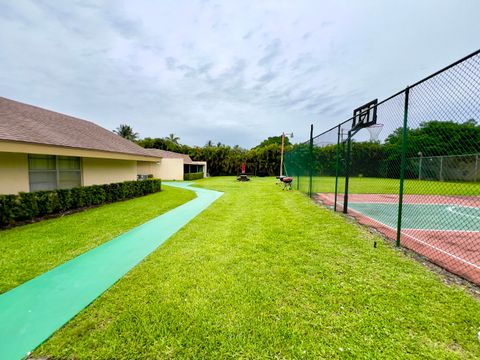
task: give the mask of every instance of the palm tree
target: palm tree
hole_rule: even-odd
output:
[[[130,126],[126,124],[122,124],[116,128],[113,132],[122,137],[131,141],[134,141],[138,139],[138,133],[134,132],[133,128]]]
[[[172,133],[170,134],[169,135],[169,136],[165,138],[166,140],[178,145],[179,143],[180,138],[176,136],[174,136],[176,135]]]
[[[208,147],[213,147],[213,141],[212,140],[208,140],[205,146]]]

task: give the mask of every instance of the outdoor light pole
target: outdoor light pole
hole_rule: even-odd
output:
[[[280,177],[283,176],[283,166],[284,148],[284,144],[285,134],[286,133],[282,132],[281,153],[281,157],[280,172]],[[291,138],[293,138],[293,132],[289,133],[287,133],[287,137],[288,136]]]

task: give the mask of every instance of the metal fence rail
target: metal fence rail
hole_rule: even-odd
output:
[[[293,147],[285,156],[285,172],[295,178],[294,187],[336,211],[342,211],[354,217],[361,223],[374,228],[396,242],[398,246],[404,246],[424,256],[441,267],[480,285],[480,73],[480,50],[377,103],[372,108],[372,121],[368,126],[352,128],[353,117],[314,137],[312,130],[310,139]],[[367,114],[367,110],[361,110],[360,114]],[[356,122],[360,117],[354,113]]]
[[[480,154],[451,155],[435,156],[424,156],[421,152],[418,157],[409,158],[406,165],[409,173],[415,176],[418,174],[418,180],[458,181],[473,182],[480,181]]]

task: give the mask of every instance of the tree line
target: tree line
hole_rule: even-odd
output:
[[[230,175],[238,175],[241,171],[242,162],[246,164],[246,173],[269,176],[279,175],[280,170],[281,142],[281,136],[276,136],[270,137],[251,149],[244,149],[238,145],[232,146],[226,145],[219,142],[215,144],[210,139],[203,147],[186,145],[180,143],[180,138],[174,134],[170,134],[162,138],[155,138],[147,137],[143,139],[139,139],[138,133],[134,132],[133,128],[126,124],[122,124],[113,131],[123,137],[132,141],[145,148],[153,148],[187,154],[195,161],[206,161],[208,165],[208,171],[211,176]],[[285,151],[289,151],[291,147],[288,137],[285,137]]]
[[[178,137],[173,137],[171,133],[170,136],[163,138],[146,138],[136,141],[141,146],[147,148],[154,148],[187,154],[195,161],[206,161],[208,165],[208,171],[211,176],[232,175],[240,174],[242,162],[246,164],[246,172],[252,174],[268,176],[278,175],[280,168],[281,144],[281,136],[270,137],[255,147],[250,149],[245,149],[237,145],[231,146],[220,143],[215,144],[209,140],[203,147],[181,144]],[[290,144],[288,138],[285,138],[285,151],[290,150]]]
[[[429,121],[421,123],[418,128],[407,128],[406,177],[414,178],[419,174],[416,165],[409,167],[410,164],[417,164],[420,157],[463,155],[480,153],[480,126],[471,118],[463,123],[458,123],[451,121]],[[378,141],[357,142],[352,138],[351,149],[350,175],[354,176],[398,178],[400,176],[402,145],[402,128],[398,128],[389,135],[382,144]],[[310,148],[308,143],[294,145],[291,150],[285,157],[287,172],[303,175],[308,175],[311,170],[316,176],[335,176],[336,170],[336,161],[337,145],[314,146],[312,150],[313,161],[310,160]],[[345,175],[346,155],[346,142],[339,146],[339,176]]]
[[[203,147],[180,144],[180,138],[172,134],[162,138],[150,138],[138,139],[138,135],[129,125],[122,125],[114,131],[119,135],[129,139],[146,148],[154,148],[187,154],[195,161],[207,161],[210,175],[237,175],[240,171],[242,163],[246,163],[246,172],[270,176],[280,174],[281,136],[270,137],[251,149],[244,149],[237,145],[233,146],[207,141]],[[416,128],[407,128],[407,159],[435,156],[475,154],[480,153],[480,127],[475,120],[471,119],[461,123],[450,121],[425,121]],[[400,171],[402,136],[402,128],[398,128],[388,135],[383,143],[377,141],[359,142],[352,138],[350,175],[354,176],[399,178]],[[313,162],[310,161],[310,151],[308,142],[301,144],[292,145],[287,137],[285,137],[285,173],[309,174],[311,164],[315,175],[334,176],[336,169],[336,144],[321,147],[313,146]],[[346,156],[346,147],[344,143],[339,147],[340,159],[340,175],[344,175]],[[407,165],[406,177],[415,177],[415,171],[410,171]]]

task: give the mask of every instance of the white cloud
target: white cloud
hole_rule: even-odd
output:
[[[202,145],[208,140],[250,147],[271,135],[293,130],[297,139],[307,138],[310,122],[320,132],[349,117],[353,108],[373,98],[383,98],[475,49],[478,45],[474,34],[480,33],[480,24],[476,19],[480,6],[477,1],[426,1],[422,2],[346,1],[189,1],[159,2],[138,1],[121,3],[117,1],[89,2],[27,1],[9,2],[0,0],[0,95],[92,120],[109,129],[127,121],[143,136],[155,137],[175,133],[186,143]]]

